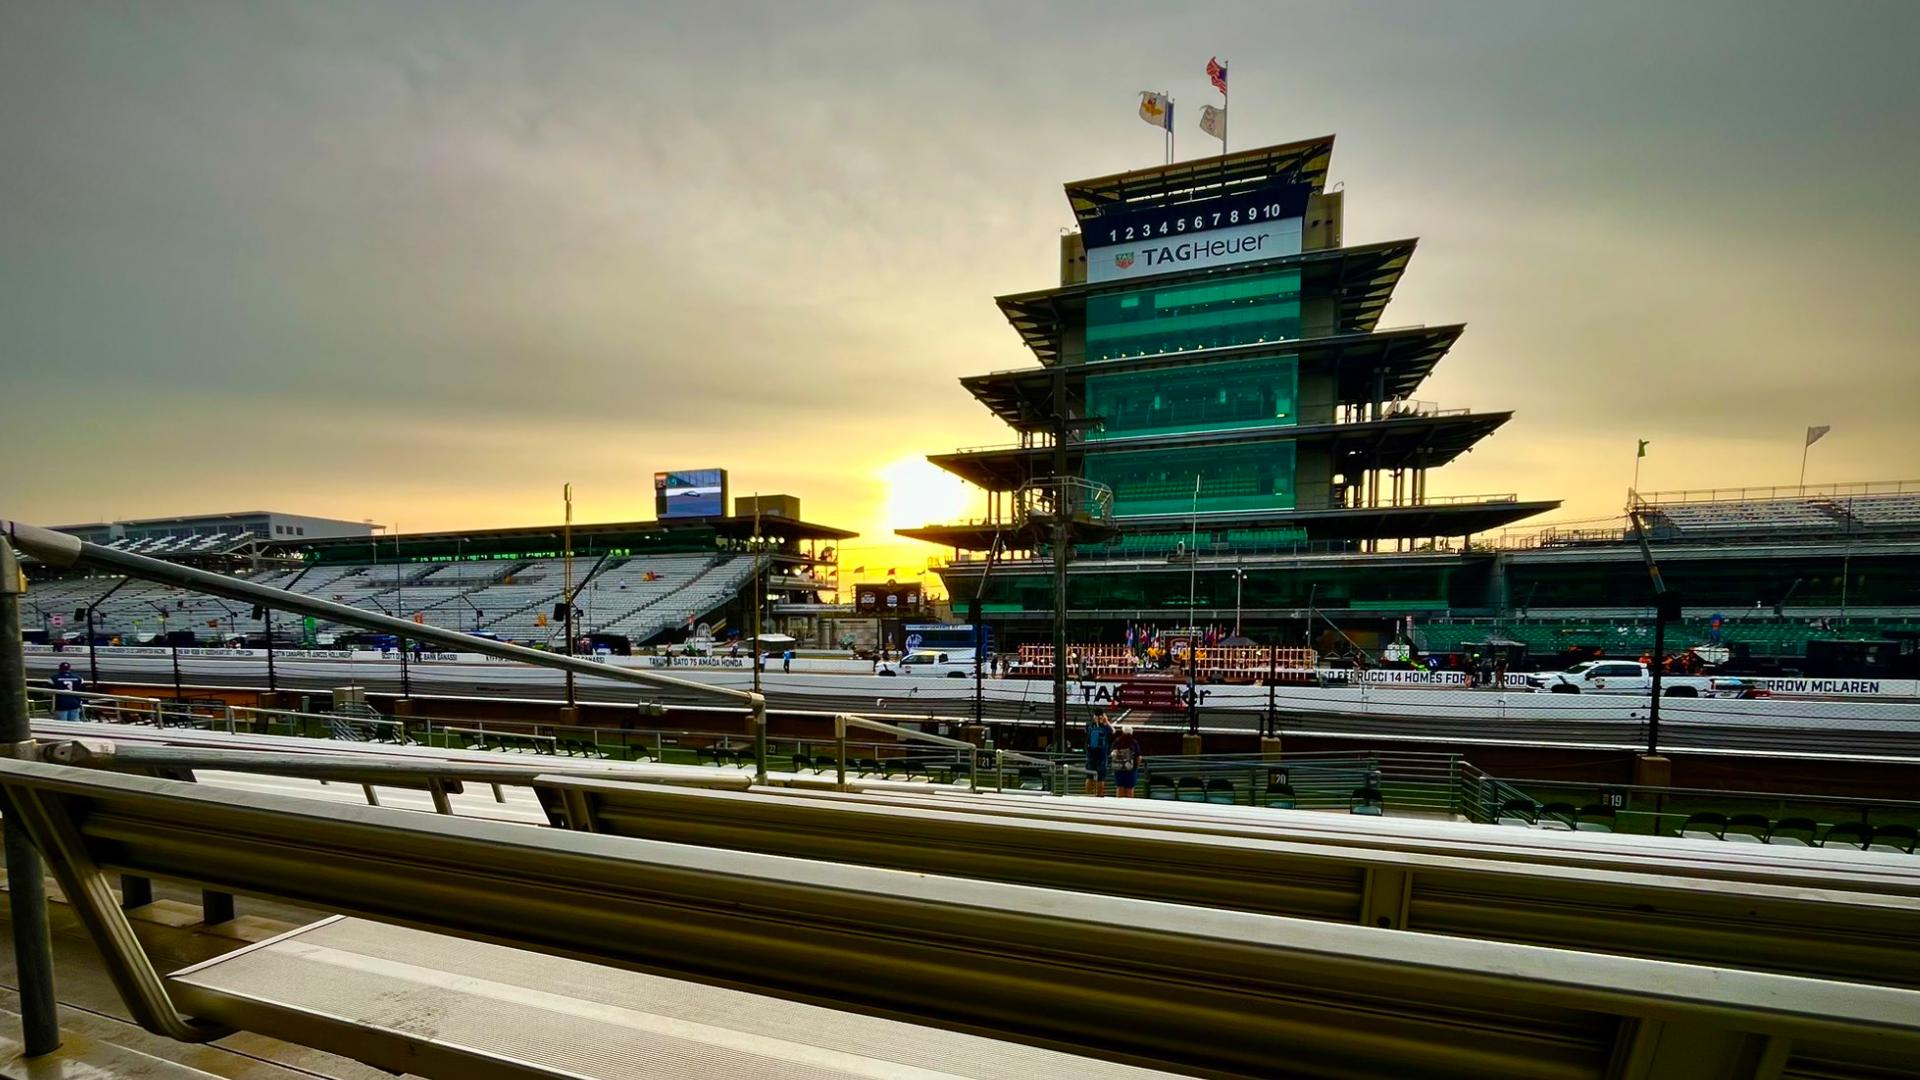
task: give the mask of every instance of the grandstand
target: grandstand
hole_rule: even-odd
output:
[[[565,624],[553,614],[565,602],[567,574],[557,526],[378,538],[363,535],[263,542],[251,533],[241,548],[210,540],[232,533],[199,534],[207,543],[170,536],[108,538],[106,547],[210,564],[258,583],[390,615],[515,641],[550,645]],[[624,637],[634,644],[678,636],[701,623],[742,625],[756,562],[766,564],[769,596],[812,603],[833,584],[834,544],[854,533],[787,519],[762,521],[759,541],[751,517],[576,526],[573,571],[578,632]],[[113,577],[66,577],[37,573],[26,607],[28,625],[48,632],[50,638],[82,636],[89,608],[96,637],[131,644],[175,641],[182,644],[259,638],[267,629],[248,607],[162,585]],[[274,619],[274,636],[280,643],[326,644],[346,628],[321,620],[311,625],[285,617]]]
[[[1636,494],[1630,497],[1651,518],[1654,534],[1664,539],[1706,538],[1760,534],[1867,535],[1883,532],[1910,532],[1920,527],[1920,481],[1831,485],[1817,488],[1718,490]]]

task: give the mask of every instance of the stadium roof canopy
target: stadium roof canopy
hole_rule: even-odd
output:
[[[377,547],[381,559],[398,549],[404,558],[450,553],[478,556],[489,551],[557,551],[567,528],[558,523],[546,525],[359,537],[288,540],[269,545],[282,550],[312,552],[322,561],[341,561],[370,553]],[[754,536],[755,521],[752,515],[573,525],[571,529],[575,551],[584,554],[620,547],[661,550],[712,549],[715,538],[744,542]],[[841,541],[859,535],[853,531],[771,515],[762,515],[759,524],[761,536],[778,541]]]
[[[1330,454],[1359,455],[1369,468],[1429,468],[1443,465],[1471,448],[1511,418],[1511,411],[1405,416],[1351,423],[1286,426],[1123,438],[1074,443],[1067,448],[1069,474],[1078,476],[1086,453],[1184,449],[1262,443],[1292,442],[1324,449]],[[1028,481],[1053,476],[1054,447],[1048,445],[999,447],[928,456],[932,463],[986,490],[1015,490]]]
[[[997,297],[996,301],[1005,316],[1044,365],[1060,361],[1060,346],[1066,327],[1084,325],[1087,297],[1112,292],[1129,292],[1162,284],[1185,284],[1210,280],[1222,280],[1296,267],[1302,272],[1302,296],[1330,296],[1338,302],[1339,330],[1346,332],[1372,332],[1418,243],[1413,238],[1336,248],[1195,270],[1191,269],[1130,278],[1117,282],[1086,283]]]
[[[1302,366],[1330,365],[1335,369],[1337,401],[1344,403],[1373,400],[1375,372],[1384,378],[1384,401],[1407,399],[1464,332],[1464,323],[1446,326],[1405,328],[1208,350],[1158,354],[1052,368],[1022,368],[960,378],[961,384],[1001,420],[1019,430],[1043,431],[1051,427],[1053,388],[1056,369],[1064,376],[1070,389],[1077,389],[1090,376],[1180,367],[1204,358],[1207,362],[1251,359],[1269,356],[1297,356]]]
[[[1234,189],[1274,181],[1305,183],[1317,192],[1325,188],[1334,140],[1333,134],[1305,140],[1067,183],[1064,188],[1077,219],[1083,223],[1115,208],[1174,204],[1231,193]]]

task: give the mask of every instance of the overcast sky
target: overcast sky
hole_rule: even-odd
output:
[[[853,558],[906,561],[887,528],[966,509],[957,492],[912,463],[923,454],[1008,438],[955,378],[1032,362],[990,298],[1056,283],[1063,181],[1155,164],[1162,142],[1133,112],[1139,89],[1167,89],[1179,101],[1181,158],[1218,148],[1195,128],[1209,55],[1232,61],[1236,147],[1338,133],[1331,178],[1346,184],[1348,244],[1418,235],[1422,245],[1381,325],[1467,321],[1469,331],[1420,395],[1444,405],[1516,410],[1514,422],[1431,483],[1434,494],[1501,492],[1568,500],[1563,519],[1615,513],[1630,479],[1635,438],[1652,439],[1643,489],[1794,483],[1808,424],[1834,425],[1812,456],[1809,483],[1920,476],[1920,307],[1911,296],[1920,168],[1920,3],[1194,4],[234,3],[10,3],[0,6],[0,349],[8,438],[0,514],[47,522],[263,508],[397,523],[407,531],[553,521],[567,480],[585,521],[648,517],[655,469],[727,466],[736,490],[798,494],[808,517],[862,530]]]

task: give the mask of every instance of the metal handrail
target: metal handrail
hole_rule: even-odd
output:
[[[1796,499],[1815,497],[1834,498],[1886,494],[1920,493],[1920,479],[1909,480],[1846,482],[1805,485],[1781,485],[1727,488],[1689,489],[1655,492],[1629,492],[1630,500],[1647,506],[1724,501],[1756,501]]]
[[[1358,926],[873,868],[466,819],[333,806],[251,792],[208,792],[191,784],[0,759],[10,813],[22,816],[143,1027],[178,1038],[208,1038],[185,1023],[104,882],[100,863],[111,858],[234,893],[273,897],[454,935],[754,991],[1191,1075],[1271,1076],[1278,1045],[1300,1072],[1512,1076],[1604,1074],[1734,1075],[1805,1045],[1848,1072],[1920,1056],[1920,1025],[1908,990]],[[1091,990],[1082,983],[1089,956],[1110,976]],[[1383,898],[1400,894],[1383,875],[1368,875]],[[831,961],[858,957],[858,980]]]

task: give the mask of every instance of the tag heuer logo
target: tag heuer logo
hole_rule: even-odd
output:
[[[1117,268],[1123,270],[1131,268],[1135,260],[1135,254],[1130,251],[1117,254],[1114,259],[1114,263]]]

